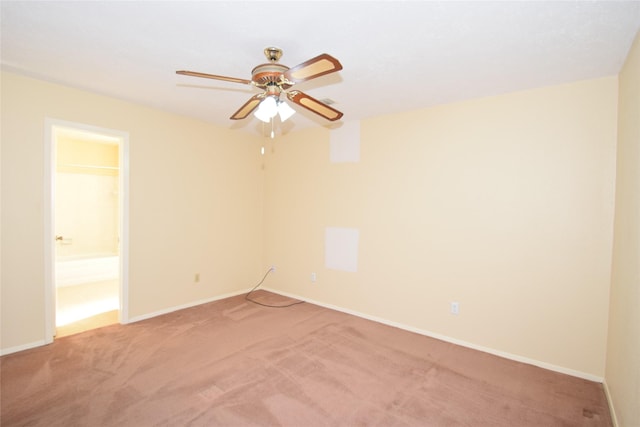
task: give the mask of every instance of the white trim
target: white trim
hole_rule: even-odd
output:
[[[134,317],[128,319],[128,322],[120,322],[124,324],[142,321],[162,315],[208,303],[248,293],[251,289],[244,289],[242,290],[224,294],[217,296],[181,305],[168,308],[154,312]],[[0,356],[1,356],[50,344],[53,340],[50,341],[42,340],[26,344],[5,349],[0,349]]]
[[[491,354],[508,359],[536,366],[545,369],[600,383],[603,383],[603,378],[595,375],[548,363],[502,351],[478,345],[454,338],[389,320],[333,305],[321,302],[267,287],[262,287],[262,289],[278,294],[292,298],[306,301],[313,304],[359,317],[404,330],[476,350]]]
[[[356,311],[325,303],[268,287],[262,287],[262,289],[284,296],[305,301],[309,303],[358,317],[418,334],[483,352],[516,361],[595,382],[602,383],[609,406],[614,427],[618,426],[613,403],[608,386],[602,377],[525,357],[489,348],[410,326],[369,315]],[[134,323],[177,311],[247,293],[250,289],[223,294],[213,297],[167,308],[135,317],[129,318],[127,323]],[[36,342],[3,350],[0,355],[8,354],[48,344],[44,341]]]
[[[250,289],[244,289],[246,290],[237,291],[220,295],[213,297],[192,302],[180,305],[167,308],[153,312],[134,317],[129,319],[129,323],[132,323],[145,320],[166,314],[185,309],[208,303],[228,298],[247,293]]]
[[[14,353],[30,349],[43,346],[47,344],[49,344],[43,340],[42,340],[34,342],[4,349],[0,349],[0,356],[3,356]]]
[[[617,427],[620,425],[618,422],[617,418],[614,404],[613,399],[611,395],[609,387],[605,379],[603,382],[603,386],[606,398],[607,398],[608,405],[613,427]]]
[[[120,239],[119,246],[120,268],[120,288],[119,295],[120,299],[119,322],[123,324],[129,323],[129,218],[129,199],[130,189],[129,185],[130,167],[129,142],[129,133],[123,133],[120,135],[119,160],[119,211]]]
[[[128,319],[129,243],[129,136],[128,132],[51,118],[45,118],[44,141],[44,265],[45,304],[44,311],[44,344],[52,343],[55,335],[55,309],[56,305],[54,288],[55,284],[55,243],[54,239],[55,229],[55,172],[56,154],[54,136],[54,129],[59,128],[79,129],[91,133],[110,136],[118,140],[119,146],[119,190],[120,236],[119,248],[120,264],[119,293],[120,297],[119,318],[120,323],[127,323]]]
[[[44,231],[43,235],[44,241],[44,283],[45,287],[44,300],[44,338],[43,345],[53,342],[55,331],[55,318],[56,296],[54,291],[55,283],[55,244],[54,235],[55,221],[54,217],[55,213],[54,207],[55,181],[54,166],[56,161],[53,134],[54,120],[47,118],[45,119],[44,140],[44,174],[43,178],[44,196]]]

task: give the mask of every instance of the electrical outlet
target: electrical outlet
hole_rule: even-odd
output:
[[[195,273],[194,280],[195,283],[199,283],[200,281],[200,275],[199,273]]]
[[[450,306],[450,310],[451,314],[458,315],[459,313],[459,303],[454,301],[455,302],[451,302]]]
[[[310,277],[311,281],[311,282],[315,283],[317,279],[317,276],[315,272],[312,272]]]

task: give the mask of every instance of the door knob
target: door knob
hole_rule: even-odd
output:
[[[57,241],[61,241],[63,240],[63,236],[55,236],[55,240]]]

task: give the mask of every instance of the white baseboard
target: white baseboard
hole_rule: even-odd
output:
[[[224,294],[210,298],[197,301],[177,306],[170,307],[165,309],[130,318],[127,322],[121,322],[122,324],[133,323],[176,311],[200,305],[219,300],[224,299],[246,293],[249,291],[245,289],[240,291]],[[44,340],[34,342],[5,349],[0,349],[0,356],[2,356],[21,351],[46,345],[51,343]]]
[[[613,403],[607,386],[602,377],[525,357],[478,345],[429,331],[363,313],[318,301],[268,287],[261,287],[265,290],[288,297],[304,301],[327,308],[404,330],[426,336],[512,360],[536,366],[553,371],[604,384],[605,393],[611,410],[614,426],[617,426]],[[127,323],[132,323],[148,319],[176,311],[243,294],[250,290],[246,289],[238,291],[163,309],[150,313],[130,318]],[[0,355],[4,355],[48,344],[44,340],[36,342],[1,350]]]
[[[0,356],[2,356],[14,353],[21,351],[30,349],[42,346],[46,344],[45,340],[41,340],[34,342],[4,349],[0,349]]]
[[[603,383],[603,378],[599,376],[544,362],[514,354],[478,345],[444,335],[421,329],[389,320],[333,305],[324,303],[267,287],[262,287],[262,289],[288,297],[304,301],[327,308],[345,313],[411,332],[437,339],[443,341],[480,351],[508,359],[536,366],[545,369],[600,383]]]
[[[607,400],[613,425],[613,427],[618,427],[619,425],[616,415],[615,408],[611,394],[607,383],[605,379],[603,382],[603,386],[604,390]]]
[[[228,298],[242,294],[247,293],[249,290],[240,290],[242,291],[237,291],[220,295],[213,297],[184,304],[167,308],[157,311],[130,318],[128,320],[126,323],[132,323],[148,319],[180,310],[193,307],[215,301]]]

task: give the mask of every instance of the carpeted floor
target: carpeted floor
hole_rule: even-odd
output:
[[[439,341],[306,303],[282,309],[265,308],[245,301],[242,295],[124,326],[114,325],[58,339],[53,344],[1,357],[1,426],[12,426],[493,426],[612,426],[602,385]],[[285,303],[289,299],[259,290],[254,298],[267,303]]]

